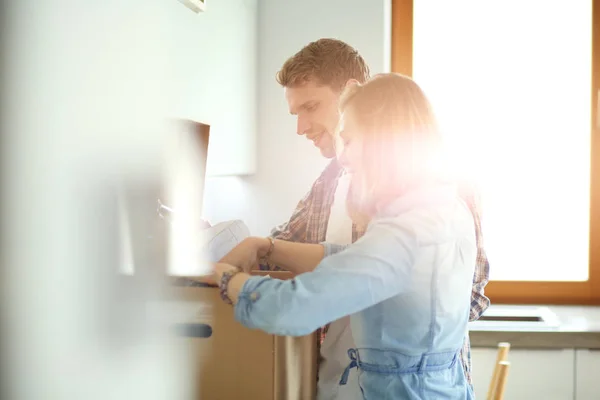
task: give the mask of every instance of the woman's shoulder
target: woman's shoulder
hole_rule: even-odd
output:
[[[385,213],[373,218],[366,230],[365,235],[380,235],[391,234],[414,238],[417,243],[426,244],[451,240],[473,228],[473,219],[465,203],[456,192],[447,191],[439,194],[444,197],[430,197],[424,198],[420,201],[414,201],[409,204],[405,203],[396,208],[392,207]]]

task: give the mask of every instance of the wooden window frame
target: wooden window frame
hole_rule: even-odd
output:
[[[592,16],[593,20],[592,37],[592,76],[591,95],[592,103],[591,132],[590,246],[589,251],[589,280],[584,282],[503,281],[490,281],[484,290],[493,303],[516,304],[552,304],[575,305],[600,305],[600,114],[600,0],[592,0],[593,7]],[[413,76],[412,58],[413,54],[413,0],[392,0],[391,15],[391,71]],[[490,260],[491,268],[494,268],[493,260]]]

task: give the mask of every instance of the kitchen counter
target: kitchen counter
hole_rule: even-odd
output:
[[[534,306],[492,305],[486,312],[482,320],[473,322],[469,324],[471,347],[496,347],[499,342],[510,342],[512,348],[561,348],[600,349],[600,306]]]

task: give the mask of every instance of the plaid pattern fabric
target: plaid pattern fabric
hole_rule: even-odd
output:
[[[343,171],[338,162],[334,160],[328,165],[320,176],[314,183],[311,189],[299,203],[288,222],[274,228],[271,232],[271,237],[282,240],[307,243],[320,243],[325,241],[328,221],[333,202],[338,180]],[[477,193],[472,186],[464,184],[460,188],[460,195],[468,206],[474,217],[478,250],[472,289],[469,320],[473,321],[478,319],[488,307],[490,303],[488,298],[484,294],[484,289],[489,279],[489,264],[483,248],[480,213],[480,202]],[[462,349],[461,356],[467,380],[471,383],[471,363],[469,338],[467,333]],[[353,225],[352,237],[354,242],[363,234]],[[261,269],[269,269],[278,270],[278,266],[261,265]],[[321,342],[326,334],[327,326],[320,330]]]

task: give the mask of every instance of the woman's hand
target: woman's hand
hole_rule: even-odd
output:
[[[270,247],[270,242],[267,238],[250,237],[245,239],[220,260],[219,263],[223,263],[235,266],[248,273],[253,269],[258,268],[259,259],[263,257]]]
[[[249,277],[249,275],[245,273],[236,273],[239,271],[237,267],[229,264],[223,263],[215,263],[213,269],[213,279],[218,283],[220,288],[223,275],[226,272],[234,273],[234,274],[230,279],[225,290],[225,294],[233,304],[237,304],[239,294],[244,284]]]

